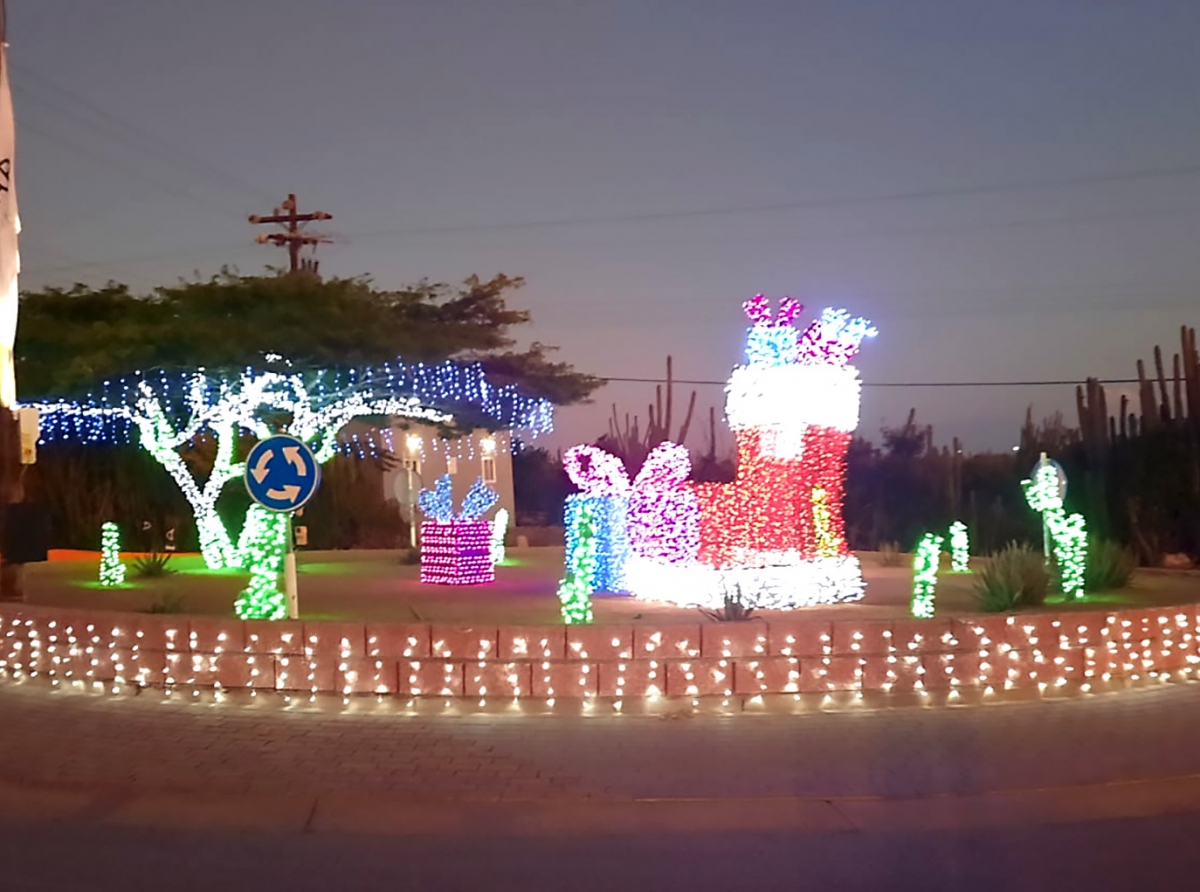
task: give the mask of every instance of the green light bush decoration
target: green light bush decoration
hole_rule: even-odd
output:
[[[1084,593],[1084,578],[1087,555],[1087,536],[1085,519],[1079,514],[1066,515],[1063,506],[1063,501],[1059,493],[1060,482],[1057,469],[1052,465],[1044,461],[1038,468],[1034,478],[1023,480],[1022,485],[1027,500],[1031,508],[1041,513],[1051,539],[1064,595],[1070,598],[1081,598]]]
[[[914,575],[911,611],[913,616],[919,618],[933,618],[935,614],[935,594],[940,555],[943,538],[933,533],[926,533],[920,541],[914,553],[913,566]]]
[[[493,520],[493,534],[491,546],[492,560],[494,564],[502,564],[506,556],[505,540],[509,519],[509,512],[503,508],[499,508]]]
[[[126,569],[120,558],[120,534],[118,525],[110,520],[102,525],[101,536],[101,558],[99,574],[99,583],[105,587],[112,587],[121,585],[125,582]]]
[[[969,565],[970,553],[968,529],[965,523],[956,520],[950,527],[949,543],[951,552],[952,573],[966,573],[970,570]]]
[[[597,549],[594,508],[591,504],[584,502],[579,507],[567,536],[569,555],[567,574],[557,590],[564,622],[569,625],[593,622],[591,599],[597,566]]]
[[[287,595],[279,590],[279,576],[283,568],[289,530],[289,516],[283,512],[271,512],[255,504],[247,515],[246,526],[249,531],[243,535],[251,576],[250,583],[235,603],[235,611],[240,619],[282,620],[288,617]]]

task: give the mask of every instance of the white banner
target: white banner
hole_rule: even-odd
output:
[[[0,406],[12,408],[16,401],[16,391],[13,355],[18,313],[18,278],[20,267],[18,240],[20,225],[14,179],[15,126],[5,47],[0,44]]]

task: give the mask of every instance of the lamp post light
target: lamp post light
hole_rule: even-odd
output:
[[[417,524],[415,515],[417,500],[415,483],[423,484],[420,474],[416,469],[417,456],[421,452],[423,445],[423,440],[420,435],[409,433],[406,439],[406,448],[408,457],[405,463],[410,526],[410,547],[414,552],[418,546]]]

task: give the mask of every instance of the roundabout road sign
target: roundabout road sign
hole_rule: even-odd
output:
[[[1057,461],[1048,458],[1043,455],[1041,460],[1033,467],[1030,479],[1036,479],[1039,470],[1045,465],[1052,467],[1057,475],[1058,481],[1058,489],[1057,494],[1060,499],[1064,498],[1067,490],[1067,477],[1063,468]]]
[[[320,484],[320,469],[311,450],[298,439],[285,435],[275,435],[256,443],[246,459],[245,485],[253,500],[271,511],[290,512],[302,507],[312,496]]]

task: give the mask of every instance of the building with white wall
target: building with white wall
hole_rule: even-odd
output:
[[[438,478],[447,473],[452,477],[454,502],[456,509],[472,485],[480,478],[500,496],[489,517],[502,507],[515,517],[511,445],[511,435],[506,431],[491,432],[481,428],[453,439],[444,438],[436,426],[394,418],[390,431],[392,450],[397,459],[394,467],[385,471],[383,476],[384,496],[397,502],[404,519],[411,523],[414,511],[418,525],[422,519],[419,509],[415,509],[417,495],[421,489],[432,489]]]

